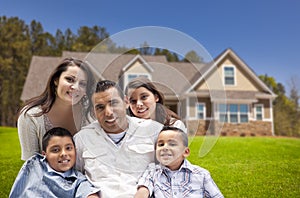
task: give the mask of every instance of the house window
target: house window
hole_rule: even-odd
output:
[[[255,105],[255,114],[256,120],[263,120],[263,105],[259,104],[257,105]]]
[[[127,82],[129,82],[134,79],[138,77],[145,77],[149,79],[150,79],[150,78],[149,74],[144,74],[140,73],[142,74],[128,74],[127,77]]]
[[[249,119],[248,114],[249,116],[249,109],[247,104],[220,104],[218,105],[219,121],[221,122],[240,123],[247,123]]]
[[[249,108],[248,110],[248,105],[244,104],[240,104],[240,122],[243,123],[247,123],[249,120],[248,116]]]
[[[238,105],[236,104],[230,104],[229,107],[229,115],[230,119],[229,119],[231,123],[238,123]]]
[[[233,66],[225,66],[224,69],[224,81],[225,85],[235,85],[235,71]]]
[[[203,103],[197,103],[197,118],[202,120],[205,119],[205,115],[206,117],[205,112],[205,104]]]
[[[227,113],[227,105],[225,104],[219,104],[219,118],[220,122],[228,122]]]

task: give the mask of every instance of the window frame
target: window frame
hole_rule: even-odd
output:
[[[233,65],[224,65],[223,68],[223,84],[226,86],[235,86],[236,84],[236,67]],[[232,70],[233,74],[231,75],[227,75],[225,70],[228,68],[232,68]],[[226,80],[226,78],[232,78],[233,84],[228,84]]]
[[[235,124],[248,123],[249,121],[249,104],[245,104],[231,103],[227,104],[223,103],[219,103],[218,105],[217,103],[217,110],[219,122]],[[241,106],[244,105],[247,107],[247,112],[242,112],[241,110]],[[242,117],[242,116],[246,117],[246,123]],[[234,117],[234,121],[233,119]]]
[[[198,102],[197,104],[196,102],[196,115],[197,119],[204,120],[206,119],[206,104],[202,102]],[[199,105],[202,105],[203,107],[202,113],[201,111],[199,111],[199,110]],[[201,113],[203,114],[203,118],[201,118],[199,117],[199,113]]]
[[[264,119],[264,105],[262,104],[255,104],[254,107],[255,120],[258,121],[263,121]],[[260,113],[261,115],[261,119],[257,119],[258,117],[258,113],[257,108],[260,107],[261,107],[261,112]]]

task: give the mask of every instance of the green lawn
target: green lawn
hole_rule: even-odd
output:
[[[203,137],[194,137],[190,145],[191,153],[189,160],[193,163],[199,165],[209,170],[214,180],[221,190],[225,197],[299,197],[300,193],[300,139],[288,138],[247,137],[220,137],[217,142],[209,153],[203,157],[199,157],[200,146],[203,141]],[[20,159],[20,149],[17,132],[16,128],[8,128],[0,127],[0,144],[2,148],[0,151],[0,173],[1,177],[0,190],[0,197],[8,197],[11,186],[23,162]]]

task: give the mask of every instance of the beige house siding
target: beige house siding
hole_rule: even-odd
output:
[[[126,72],[127,73],[149,73],[149,71],[144,67],[146,66],[143,66],[141,61],[137,61],[133,63]]]
[[[222,77],[222,81],[225,88],[225,90],[237,90],[241,91],[242,90],[255,91],[259,91],[259,90],[255,85],[247,73],[243,71],[236,61],[235,61],[230,57],[227,56],[225,60],[221,64],[218,68],[218,71],[221,77]],[[225,66],[234,67],[235,73],[235,85],[225,85],[224,78],[224,67],[227,67]]]
[[[187,119],[196,119],[196,106],[197,102],[198,102],[196,98],[189,98],[189,107],[188,105],[189,113],[189,118]]]

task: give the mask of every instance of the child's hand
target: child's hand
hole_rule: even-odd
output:
[[[88,195],[88,197],[86,198],[102,198],[97,194],[99,193],[93,193],[95,194]]]
[[[142,186],[140,187],[139,187],[134,197],[135,198],[148,198],[150,194],[148,188],[147,188],[143,186]]]

